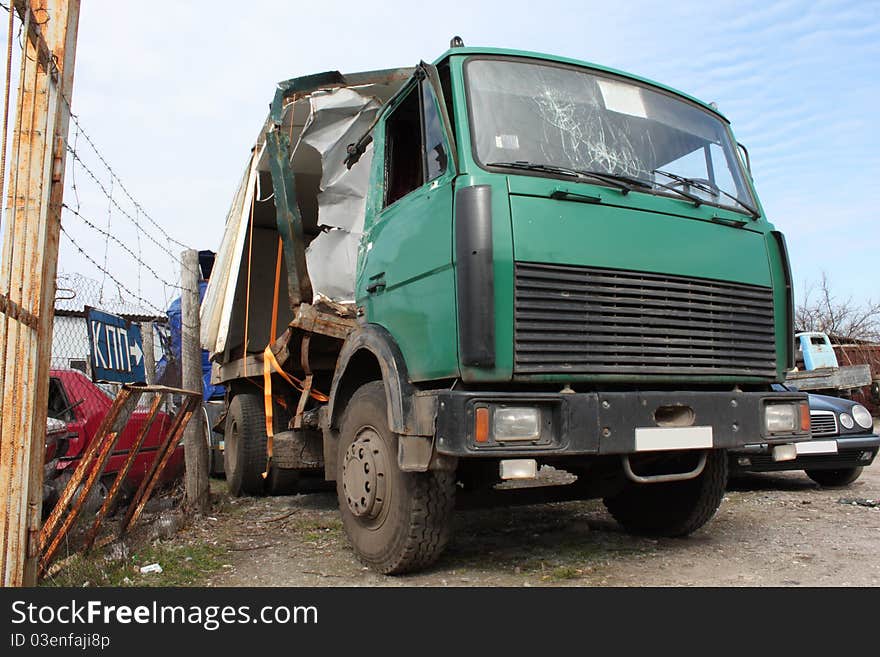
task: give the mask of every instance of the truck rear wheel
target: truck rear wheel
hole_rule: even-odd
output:
[[[822,486],[829,487],[841,487],[849,485],[859,478],[863,469],[862,467],[849,468],[830,470],[806,470],[805,472],[809,478]]]
[[[438,558],[447,544],[455,494],[455,477],[453,472],[431,471],[422,473],[402,472],[397,464],[398,436],[390,431],[387,425],[387,407],[383,382],[367,383],[355,392],[344,412],[337,450],[337,466],[336,487],[344,529],[357,555],[363,563],[384,574],[399,574],[426,567]]]
[[[265,483],[262,476],[267,464],[267,456],[266,447],[268,438],[266,433],[264,403],[259,394],[239,393],[230,402],[226,420],[224,454],[224,466],[229,493],[235,496],[250,495],[264,495]]]
[[[649,484],[631,484],[619,494],[602,499],[611,516],[628,532],[635,534],[669,537],[677,537],[689,535],[701,527],[713,517],[723,497],[727,481],[727,454],[722,450],[715,450],[709,453],[704,470],[699,477],[685,481]]]

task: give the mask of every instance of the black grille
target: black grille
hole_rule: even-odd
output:
[[[776,373],[773,302],[771,288],[703,279],[618,270],[528,263],[515,263],[515,374],[745,375],[772,378]]]
[[[811,435],[815,436],[826,435],[833,435],[838,433],[836,417],[830,412],[814,412],[810,413],[811,419]]]
[[[771,454],[759,455],[749,455],[750,465],[744,469],[757,472],[762,471],[795,470],[809,469],[813,467],[820,467],[824,469],[845,468],[863,466],[870,462],[861,460],[862,453],[869,450],[841,450],[835,454],[827,454],[799,455],[795,460],[778,462],[774,461]]]

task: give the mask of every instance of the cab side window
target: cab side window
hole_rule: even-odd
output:
[[[448,155],[445,143],[443,126],[436,102],[429,84],[423,82],[414,87],[386,120],[385,129],[385,207],[392,204],[407,194],[444,173],[448,164]]]
[[[385,130],[386,138],[386,147],[385,177],[386,181],[385,206],[390,205],[423,184],[421,133],[421,122],[419,102],[419,95],[414,88],[395,110],[386,122]]]

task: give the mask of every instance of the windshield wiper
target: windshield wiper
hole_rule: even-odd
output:
[[[555,165],[533,163],[526,161],[515,161],[513,162],[496,162],[488,163],[488,166],[494,166],[514,168],[560,174],[578,178],[583,178],[587,177],[595,179],[617,188],[624,196],[637,186],[650,187],[650,183],[618,175],[579,170]]]
[[[546,172],[559,174],[577,178],[582,177],[581,173],[573,169],[555,165],[534,163],[526,161],[515,161],[511,162],[493,162],[487,163],[487,166],[492,166],[513,168],[526,170]]]
[[[615,174],[604,172],[581,170],[576,171],[582,175],[591,177],[616,187],[625,195],[637,188],[643,188],[652,189],[654,183],[622,174]]]
[[[662,170],[658,169],[654,169],[652,173],[663,175],[678,182],[701,190],[713,196],[723,195],[737,203],[756,219],[760,218],[760,214],[748,204],[731,194],[716,186],[708,184],[698,179],[685,177]],[[677,188],[671,188],[678,192]]]

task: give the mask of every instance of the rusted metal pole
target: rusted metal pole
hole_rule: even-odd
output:
[[[7,298],[6,311],[0,318],[0,518],[0,584],[6,586],[33,585],[36,581],[39,532],[42,502],[42,471],[45,441],[49,369],[64,170],[65,148],[69,118],[67,101],[71,97],[80,0],[15,0],[10,8],[17,12],[25,24],[22,63],[10,173],[2,264],[0,268],[0,294]]]
[[[199,393],[199,403],[203,392],[202,355],[200,341],[200,320],[199,269],[198,254],[196,250],[189,249],[182,252],[181,259],[182,292],[181,301],[181,352],[182,388]],[[189,510],[202,515],[207,514],[209,503],[208,456],[206,438],[204,434],[204,422],[191,422],[187,425],[184,437],[186,470],[185,475],[186,503]]]

